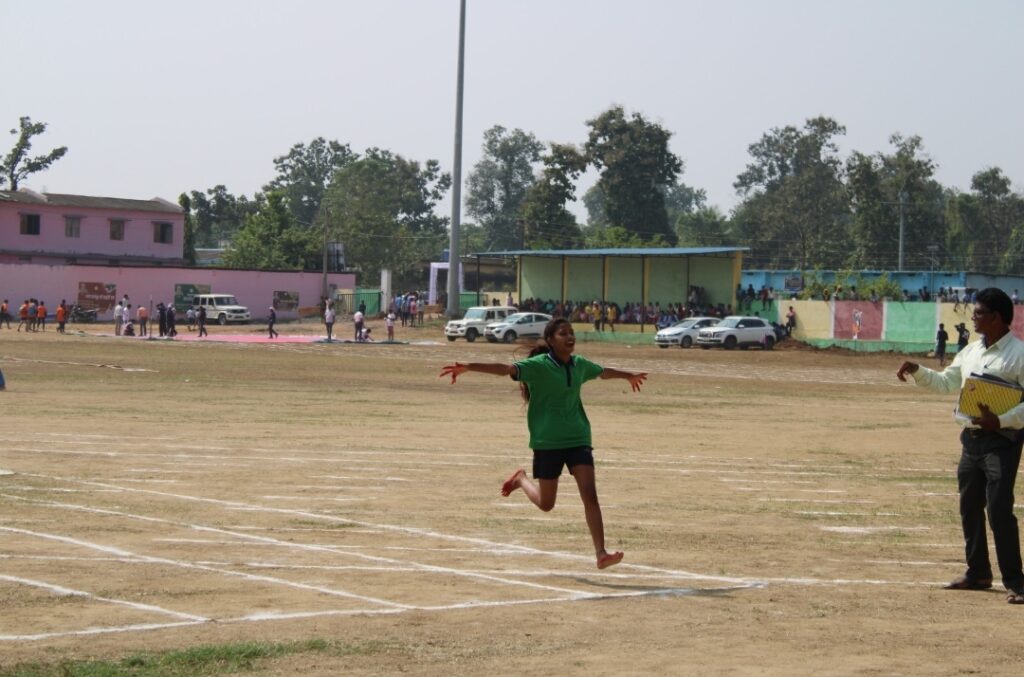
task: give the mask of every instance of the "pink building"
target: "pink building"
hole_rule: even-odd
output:
[[[51,312],[61,300],[98,310],[103,319],[109,318],[117,300],[128,294],[132,304],[153,307],[156,302],[175,303],[181,310],[194,293],[210,292],[234,295],[241,305],[248,306],[254,319],[265,318],[272,304],[282,320],[299,316],[303,308],[316,310],[322,295],[333,297],[338,290],[354,290],[356,279],[353,273],[242,270],[186,266],[183,256],[184,212],[179,206],[163,199],[144,200],[38,193],[24,189],[16,191],[0,191],[0,299],[8,298],[15,309],[22,299],[35,298],[46,301]]]
[[[184,212],[177,204],[161,199],[143,200],[42,193],[23,189],[16,191],[0,191],[0,262],[6,263],[140,265],[183,265]]]

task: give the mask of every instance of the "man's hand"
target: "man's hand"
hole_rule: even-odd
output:
[[[898,370],[896,375],[899,380],[906,382],[908,374],[914,374],[919,368],[919,364],[909,361],[904,361]]]
[[[992,432],[999,430],[1001,426],[998,416],[991,411],[987,404],[979,403],[978,405],[981,412],[981,416],[972,418],[972,423],[987,431]]]
[[[465,364],[457,363],[456,363],[443,367],[439,377],[451,376],[451,383],[455,384],[458,376],[467,372],[468,368]]]

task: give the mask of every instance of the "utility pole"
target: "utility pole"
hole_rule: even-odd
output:
[[[898,260],[898,271],[903,271],[904,267],[904,242],[905,220],[905,208],[906,192],[901,190],[899,194],[899,237]]]
[[[322,271],[321,295],[323,299],[328,297],[328,278],[327,274],[328,268],[328,238],[329,210],[325,204],[323,212],[323,219],[324,223],[323,232]]]
[[[459,284],[460,252],[459,238],[461,207],[461,182],[463,97],[466,0],[460,0],[460,13],[456,108],[453,173],[452,212],[449,249],[449,260],[446,316],[455,317],[460,311],[459,295],[460,291]]]

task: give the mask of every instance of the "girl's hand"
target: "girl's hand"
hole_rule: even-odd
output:
[[[647,373],[636,373],[634,374],[630,374],[627,378],[630,383],[631,387],[634,392],[639,392],[641,388],[641,384],[647,379]]]
[[[469,368],[464,364],[458,363],[456,363],[443,367],[439,377],[451,376],[451,383],[455,384],[458,376],[467,372]]]

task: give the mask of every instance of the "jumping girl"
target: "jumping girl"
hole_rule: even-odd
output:
[[[536,482],[530,480],[522,468],[517,469],[502,486],[501,495],[507,496],[520,487],[532,503],[545,512],[552,510],[556,501],[559,478],[565,465],[575,479],[585,510],[586,521],[594,544],[598,568],[603,569],[618,563],[623,559],[623,552],[608,553],[605,547],[603,521],[596,491],[590,424],[583,407],[580,395],[582,384],[595,378],[620,378],[628,380],[633,391],[639,391],[647,373],[633,373],[600,366],[580,356],[573,356],[575,344],[574,330],[568,320],[559,317],[548,323],[544,331],[544,340],[531,351],[528,358],[510,365],[499,363],[456,363],[443,367],[440,377],[450,376],[454,385],[458,376],[470,371],[510,377],[519,382],[523,398],[528,403],[527,420],[533,457],[533,476]]]

